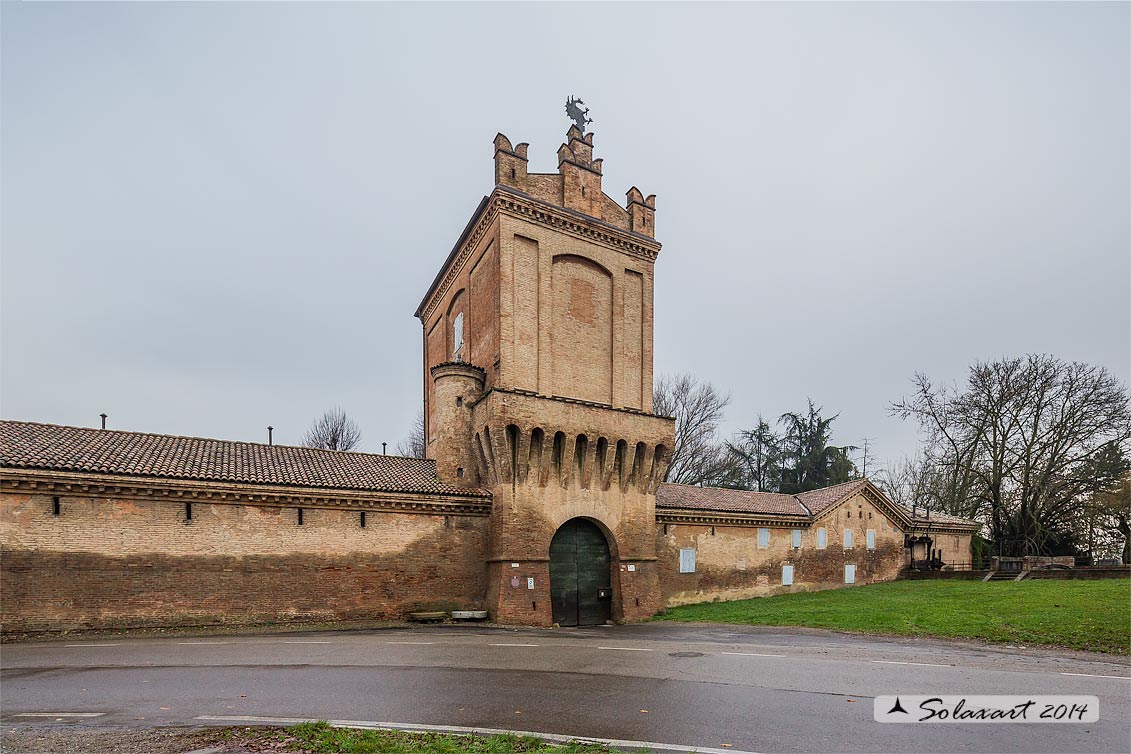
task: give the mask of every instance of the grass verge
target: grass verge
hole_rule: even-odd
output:
[[[957,580],[926,580],[902,581],[809,593],[800,593],[736,601],[693,604],[669,609],[659,620],[812,627],[859,632],[954,638],[1023,644],[1059,646],[1122,655],[1131,654],[1131,582],[1126,579],[1099,580],[1037,580],[1017,582],[988,582]]]
[[[523,737],[512,735],[479,736],[362,729],[336,728],[324,721],[299,724],[285,728],[250,728],[230,729],[233,742],[256,751],[313,754],[612,754],[614,750],[602,745],[579,743],[556,744],[537,737]]]

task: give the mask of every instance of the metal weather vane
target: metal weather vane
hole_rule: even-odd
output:
[[[584,133],[586,129],[587,124],[593,122],[591,118],[586,117],[590,109],[581,107],[586,103],[581,100],[571,95],[566,102],[565,107],[568,117],[573,120],[576,126]]]

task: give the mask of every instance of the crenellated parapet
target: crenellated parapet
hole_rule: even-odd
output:
[[[531,173],[528,169],[528,143],[513,144],[504,134],[497,134],[494,140],[495,184],[518,190],[543,201],[591,217],[619,228],[651,238],[655,238],[655,194],[645,198],[637,188],[630,189],[626,208],[604,193],[602,186],[603,160],[594,156],[594,133],[585,133],[574,124],[567,133],[566,140],[557,150],[557,173]]]
[[[603,160],[593,160],[593,145],[594,133],[584,133],[576,126],[571,126],[567,134],[567,142],[559,146],[558,155],[559,171],[561,171],[562,163],[570,163],[578,167],[600,174]]]
[[[500,133],[494,138],[495,181],[495,185],[507,185],[515,187],[521,187],[526,185],[528,176],[528,159],[527,154],[528,144],[522,143],[512,147],[510,140],[504,135]]]
[[[654,236],[654,230],[656,199],[655,194],[644,197],[639,189],[634,186],[627,191],[627,203],[630,225],[630,230],[649,236]]]
[[[550,435],[545,428],[495,424],[477,428],[474,439],[477,469],[481,478],[491,485],[526,485],[534,487],[559,486],[565,489],[573,488],[609,491],[615,486],[623,493],[632,489],[645,494],[653,493],[663,479],[670,461],[670,449],[662,444],[652,445],[627,439],[552,431]]]
[[[482,484],[493,487],[513,486],[630,492],[652,495],[664,478],[670,463],[674,426],[673,420],[640,412],[615,409],[562,398],[549,398],[517,392],[493,390],[472,411],[472,445],[478,476]]]

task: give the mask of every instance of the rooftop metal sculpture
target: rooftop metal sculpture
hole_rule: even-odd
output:
[[[576,126],[584,133],[586,129],[587,124],[593,122],[591,118],[586,118],[589,108],[580,107],[586,104],[581,100],[570,95],[566,102],[565,107],[568,117],[573,120]]]

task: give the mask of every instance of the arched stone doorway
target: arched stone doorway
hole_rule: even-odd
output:
[[[603,532],[592,522],[583,518],[575,518],[564,523],[555,534],[550,545],[550,579],[553,622],[563,626],[601,625],[611,619],[612,597],[609,544]]]

